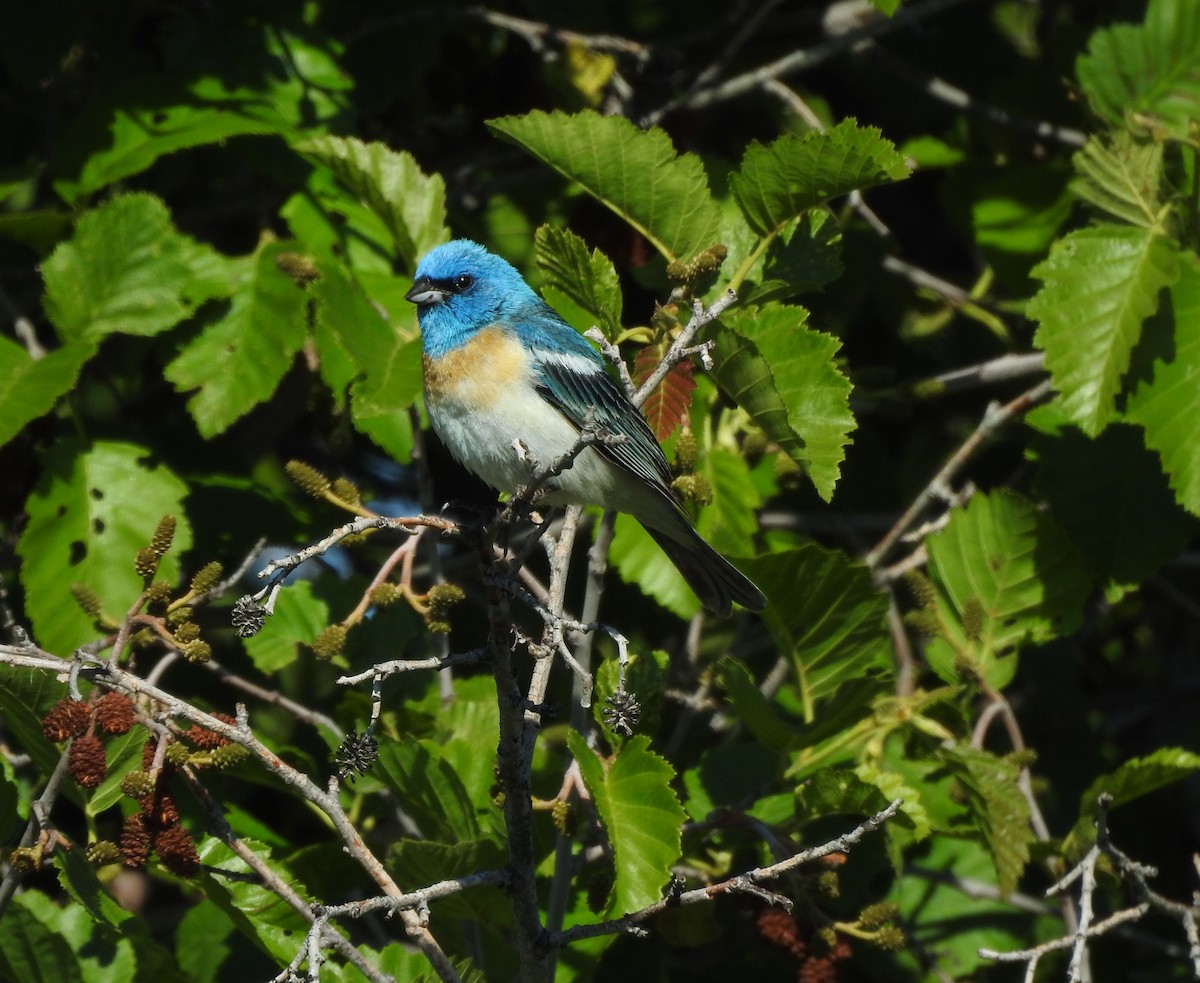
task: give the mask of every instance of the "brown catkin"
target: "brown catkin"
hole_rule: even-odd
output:
[[[145,817],[140,813],[134,813],[126,819],[119,838],[119,847],[123,865],[130,868],[139,868],[145,865],[150,853],[151,845],[149,833],[146,827]]]
[[[72,742],[68,757],[69,768],[78,783],[85,788],[96,788],[103,782],[107,771],[104,745],[98,737],[92,736],[77,737]]]
[[[200,868],[200,861],[193,838],[186,828],[180,825],[174,825],[160,832],[154,839],[154,847],[161,861],[167,869],[181,877],[191,877],[196,875]]]
[[[96,724],[107,733],[115,735],[125,734],[131,729],[135,721],[135,707],[127,695],[115,692],[108,692],[95,702],[94,709]]]
[[[68,698],[64,698],[53,705],[43,719],[43,733],[51,741],[60,742],[82,735],[86,730],[90,719],[91,709],[85,702]]]

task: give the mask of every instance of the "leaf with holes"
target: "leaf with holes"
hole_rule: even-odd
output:
[[[191,530],[182,505],[189,488],[166,466],[155,463],[147,449],[128,443],[98,442],[88,448],[71,441],[61,441],[48,451],[45,474],[25,504],[29,520],[16,549],[21,557],[21,578],[37,643],[46,650],[65,655],[99,634],[91,618],[70,600],[69,585],[78,582],[96,591],[106,612],[119,618],[129,609],[142,590],[142,579],[134,569],[135,554],[148,544],[161,517],[173,514],[177,520],[173,547],[163,558],[155,578],[173,583],[179,578],[179,557],[191,547]]]

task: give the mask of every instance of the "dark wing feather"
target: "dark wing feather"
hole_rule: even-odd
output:
[[[538,392],[579,429],[585,425],[589,408],[594,407],[595,426],[626,438],[622,443],[597,445],[596,449],[614,463],[670,495],[668,488],[671,478],[670,468],[648,424],[617,384],[600,365],[586,373],[576,371],[567,363],[539,358],[540,382]]]

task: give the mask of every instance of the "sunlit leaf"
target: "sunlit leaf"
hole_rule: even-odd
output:
[[[535,234],[534,247],[539,269],[544,277],[543,292],[549,302],[568,322],[582,332],[596,325],[612,340],[621,326],[622,296],[616,271],[610,259],[597,249],[589,252],[584,241],[569,230],[542,225]]]
[[[573,115],[537,111],[488,121],[489,129],[532,154],[587,191],[642,233],[667,260],[686,260],[715,242],[721,214],[709,190],[708,179],[700,159],[690,154],[677,155],[667,135],[659,129],[640,131],[629,119],[586,111]]]
[[[383,220],[392,236],[397,253],[411,273],[425,252],[450,237],[445,225],[445,186],[441,175],[425,175],[413,157],[405,151],[394,151],[379,142],[366,143],[354,138],[323,136],[297,144],[295,149],[329,167],[340,180]]]
[[[1046,363],[1067,414],[1088,434],[1095,435],[1114,414],[1114,401],[1145,321],[1158,307],[1160,290],[1178,277],[1178,250],[1169,238],[1153,230],[1124,226],[1102,225],[1074,231],[1055,245],[1049,258],[1032,271],[1044,284],[1028,305],[1027,314],[1041,323],[1034,342],[1046,352]]]
[[[581,735],[571,730],[567,736],[568,745],[576,761],[612,848],[616,879],[607,914],[612,917],[638,910],[659,900],[671,876],[671,866],[679,858],[681,847],[680,828],[686,816],[670,784],[675,776],[670,764],[648,749],[649,739],[640,735],[630,740],[615,757],[607,761],[597,756]]]
[[[903,179],[910,173],[904,159],[876,128],[858,126],[855,120],[847,119],[828,131],[811,130],[803,134],[788,134],[765,146],[756,142],[751,143],[744,156],[739,170],[730,176],[730,187],[752,229],[760,235],[769,235],[806,210],[852,191]]]

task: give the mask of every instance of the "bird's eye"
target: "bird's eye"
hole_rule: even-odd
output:
[[[470,288],[474,282],[474,277],[468,274],[463,274],[456,277],[454,284],[456,292],[463,292]]]

